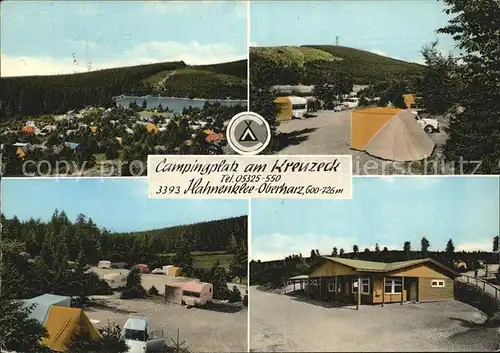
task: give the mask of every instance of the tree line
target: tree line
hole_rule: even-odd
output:
[[[251,285],[266,285],[272,288],[277,288],[283,286],[286,280],[290,277],[306,274],[310,267],[322,256],[327,256],[368,261],[385,262],[389,263],[394,262],[414,260],[426,258],[432,258],[441,263],[451,268],[455,268],[455,262],[460,261],[465,263],[468,270],[476,269],[481,266],[481,261],[488,263],[494,263],[499,261],[499,236],[494,236],[492,243],[492,252],[480,251],[455,251],[455,247],[452,239],[448,240],[445,251],[429,251],[431,245],[428,239],[424,236],[421,240],[419,250],[412,250],[412,246],[410,241],[405,241],[402,250],[390,250],[386,247],[381,248],[377,243],[374,250],[367,248],[361,251],[358,245],[353,245],[352,251],[347,252],[348,249],[333,247],[331,253],[321,254],[318,249],[312,249],[308,257],[301,254],[293,254],[282,260],[267,261],[265,262],[252,260],[250,263],[250,279]]]
[[[144,95],[158,93],[169,96],[223,99],[227,98],[242,99],[246,98],[246,86],[242,84],[231,84],[217,79],[217,73],[232,75],[238,73],[237,77],[246,77],[246,60],[215,65],[201,66],[205,70],[214,72],[213,78],[209,75],[184,75],[180,78],[173,76],[174,82],[166,81],[167,85],[160,91],[156,92],[156,87],[146,82],[146,79],[160,72],[177,70],[189,68],[183,61],[152,64],[110,69],[63,75],[15,77],[0,77],[0,87],[2,94],[0,102],[0,118],[5,119],[27,116],[32,116],[52,114],[61,114],[74,109],[79,109],[87,106],[112,107],[114,103],[113,98],[122,94],[127,95]]]

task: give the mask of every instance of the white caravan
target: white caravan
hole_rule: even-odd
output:
[[[110,261],[104,260],[100,260],[98,264],[98,268],[106,269],[110,269],[112,268],[111,263]]]

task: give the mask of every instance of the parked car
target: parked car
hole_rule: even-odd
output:
[[[157,268],[153,269],[151,273],[154,274],[166,275],[165,274],[167,273],[161,268]]]
[[[355,97],[349,97],[351,98],[347,98],[343,103],[347,108],[348,109],[350,109],[358,107],[359,103],[359,98]]]
[[[124,325],[122,331],[122,337],[129,348],[128,353],[145,353],[164,352],[166,347],[166,343],[163,337],[163,329],[152,331],[150,329],[147,316],[142,314],[132,313]]]
[[[344,110],[344,106],[342,105],[339,105],[335,106],[333,110],[336,112],[340,112]]]
[[[417,111],[412,111],[413,114],[417,122],[422,128],[426,133],[430,133],[439,132],[440,130],[439,122],[435,119],[426,118],[422,118],[418,113]]]

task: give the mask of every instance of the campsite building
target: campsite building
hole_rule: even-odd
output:
[[[308,282],[305,286],[305,290],[312,299],[330,302],[338,305],[347,304],[369,304],[402,303],[406,301],[417,302],[454,300],[454,281],[460,274],[432,259],[423,259],[390,263],[366,261],[333,257],[322,257],[309,269]],[[297,280],[288,280],[294,284]],[[303,281],[302,277],[297,281]]]
[[[178,282],[165,284],[165,302],[175,303],[181,305],[185,304],[192,306],[202,306],[213,300],[213,285],[209,283],[189,281],[190,282]]]
[[[287,97],[278,97],[273,101],[279,106],[279,112],[277,116],[277,121],[285,121],[290,120],[294,118],[303,118],[307,111],[307,101],[305,98],[296,96],[289,96]]]
[[[379,107],[356,110],[352,113],[351,120],[351,149],[364,151],[371,155],[382,159],[403,162],[416,161],[424,159],[431,156],[435,147],[434,141],[423,131],[421,127],[416,121],[413,113],[409,110]]]

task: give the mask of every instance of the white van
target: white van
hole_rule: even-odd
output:
[[[100,260],[98,264],[98,268],[106,269],[110,269],[112,268],[111,263],[110,261],[104,260]]]

